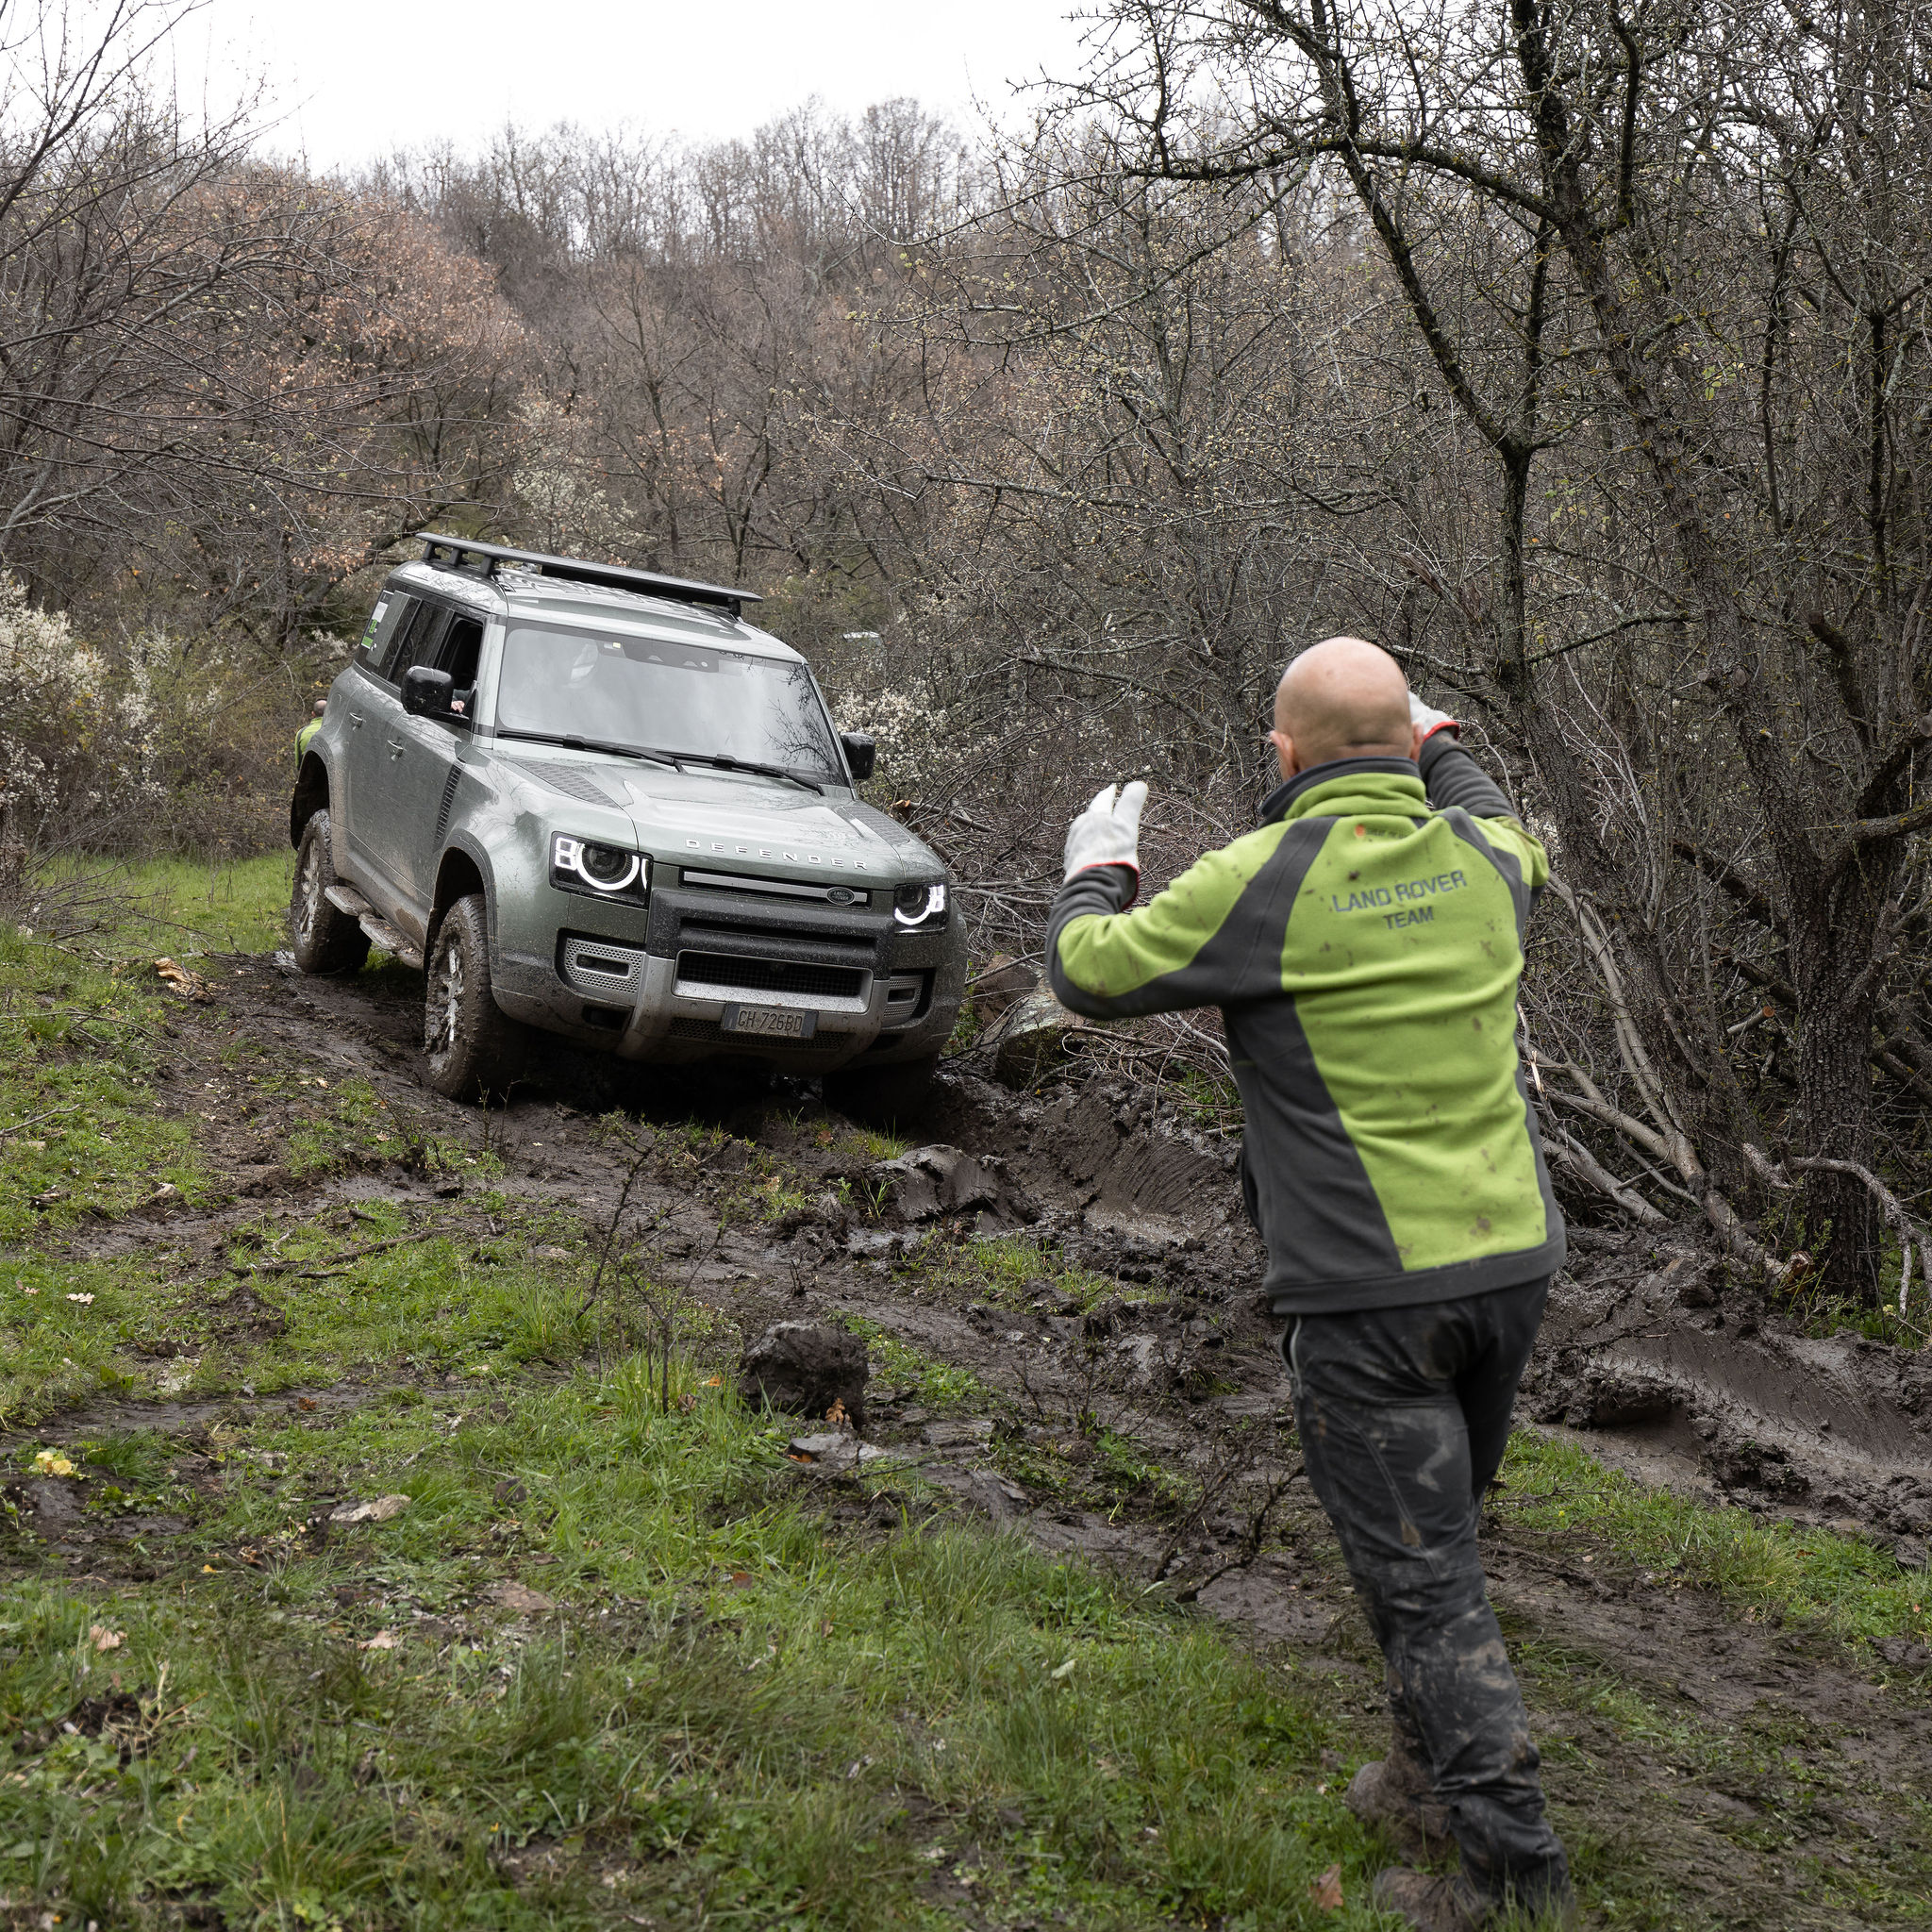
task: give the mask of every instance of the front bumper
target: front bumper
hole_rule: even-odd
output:
[[[788,1072],[819,1074],[855,1062],[883,1065],[936,1055],[953,1030],[964,988],[964,937],[955,910],[938,929],[905,930],[886,911],[784,902],[752,891],[690,888],[675,880],[654,888],[649,908],[630,908],[548,889],[539,893],[543,926],[496,935],[494,985],[498,1004],[514,1019],[625,1058],[677,1065],[725,1057],[755,1058]],[[799,1015],[810,1037],[791,1038],[726,1030],[733,1008]]]

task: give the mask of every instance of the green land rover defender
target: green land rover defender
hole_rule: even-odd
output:
[[[487,1098],[535,1068],[545,1034],[653,1065],[750,1058],[789,1074],[821,1075],[834,1106],[886,1116],[915,1108],[956,1021],[965,975],[965,939],[944,866],[918,838],[857,795],[873,764],[872,741],[835,731],[817,683],[800,654],[742,620],[752,592],[425,533],[425,557],[391,573],[300,758],[290,822],[298,856],[290,918],[295,961],[308,974],[353,973],[374,944],[425,973],[425,1042],[430,1084],[454,1098]]]

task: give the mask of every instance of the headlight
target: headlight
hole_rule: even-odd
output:
[[[626,849],[560,834],[554,837],[551,874],[553,885],[567,891],[588,891],[595,895],[641,904],[648,894],[648,858]]]
[[[947,905],[947,887],[943,882],[932,883],[920,882],[898,886],[894,893],[893,911],[895,922],[905,927],[917,927],[943,918]]]

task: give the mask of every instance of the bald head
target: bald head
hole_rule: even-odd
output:
[[[1392,658],[1374,644],[1354,637],[1332,637],[1308,648],[1291,661],[1276,691],[1274,735],[1285,776],[1334,759],[1368,757],[1414,758],[1417,733],[1410,721],[1407,677]]]

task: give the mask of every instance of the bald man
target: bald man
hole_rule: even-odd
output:
[[[1486,1589],[1476,1543],[1480,1499],[1503,1457],[1516,1388],[1565,1247],[1514,1042],[1523,931],[1549,869],[1543,849],[1460,743],[1454,720],[1415,701],[1395,660],[1364,640],[1334,637],[1299,655],[1280,681],[1272,737],[1283,781],[1263,803],[1259,828],[1206,856],[1139,910],[1138,825],[1146,786],[1105,790],[1071,829],[1046,950],[1054,991],[1074,1011],[1103,1019],[1203,1005],[1220,1006],[1244,1112],[1243,1196],[1269,1251],[1265,1291],[1281,1316],[1303,1456],[1388,1663],[1394,1748],[1357,1774],[1348,1801],[1416,1857],[1457,1841],[1463,1872],[1448,1878],[1399,1867],[1377,1877],[1375,1902],[1428,1930],[1476,1926],[1511,1908],[1567,1914],[1572,1897],[1564,1852],[1544,1816],[1536,1749]]]

